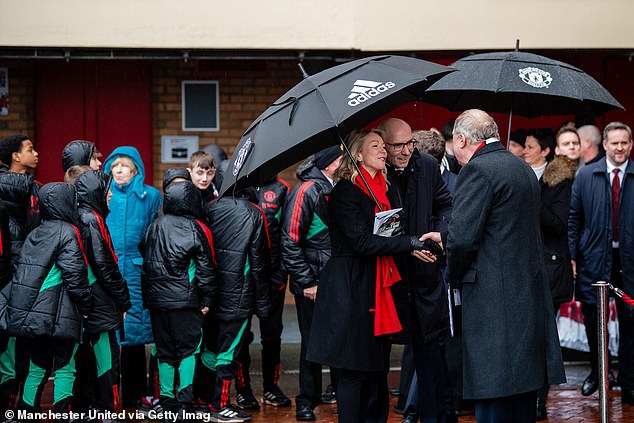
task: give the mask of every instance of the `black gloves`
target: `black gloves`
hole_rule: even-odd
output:
[[[437,256],[443,256],[443,251],[439,244],[432,240],[428,239],[424,241],[420,241],[418,237],[412,236],[410,239],[410,250],[426,250]]]

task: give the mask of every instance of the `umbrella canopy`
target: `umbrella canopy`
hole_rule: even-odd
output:
[[[473,108],[477,108],[491,112],[511,113],[529,117],[570,114],[585,114],[598,115],[613,109],[623,109],[623,107],[605,88],[589,75],[573,66],[543,56],[517,51],[478,54],[469,56],[454,62],[451,66],[460,71],[449,74],[431,86],[424,95],[424,101],[444,106],[453,111],[461,111]]]
[[[260,185],[276,173],[318,151],[341,142],[346,133],[363,126],[406,102],[420,100],[425,88],[453,69],[441,65],[409,57],[384,55],[360,59],[332,67],[314,75],[307,77],[277,100],[252,123],[242,136],[225,174],[220,195],[231,189],[251,185]]]

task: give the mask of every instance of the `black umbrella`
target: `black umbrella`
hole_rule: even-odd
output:
[[[473,108],[477,108],[492,112],[515,114],[530,117],[568,114],[599,115],[607,111],[624,108],[605,88],[589,75],[574,66],[539,55],[519,51],[517,46],[515,51],[478,54],[465,57],[450,65],[459,71],[444,77],[429,87],[424,96],[424,101],[444,106],[453,111],[462,111]]]
[[[406,102],[420,100],[423,92],[431,83],[452,70],[441,65],[409,57],[384,55],[360,59],[332,67],[314,75],[308,76],[280,98],[255,120],[243,134],[225,174],[220,194],[239,187],[262,184],[276,173],[318,151],[341,142],[345,134],[376,119]]]

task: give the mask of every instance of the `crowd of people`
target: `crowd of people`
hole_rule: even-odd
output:
[[[246,187],[218,199],[221,162],[206,150],[193,153],[187,167],[166,170],[161,191],[146,184],[142,157],[133,146],[118,147],[104,160],[93,142],[79,140],[68,143],[61,154],[65,181],[40,185],[33,177],[39,159],[32,140],[21,134],[0,139],[0,285],[0,413],[10,409],[39,412],[43,388],[51,374],[55,374],[53,410],[117,412],[133,406],[146,415],[169,411],[184,421],[195,411],[216,422],[246,422],[252,418],[247,411],[265,406],[290,407],[293,401],[279,388],[282,318],[287,284],[294,297],[301,339],[295,415],[298,421],[316,420],[314,409],[321,403],[337,403],[340,422],[386,422],[390,413],[388,375],[392,344],[405,344],[396,410],[403,413],[403,422],[457,422],[459,415],[474,411],[479,422],[529,422],[546,418],[548,386],[566,381],[554,316],[561,304],[575,298],[582,303],[593,368],[580,389],[589,396],[598,388],[597,315],[593,282],[604,279],[632,294],[634,190],[630,188],[632,137],[629,126],[613,121],[601,132],[594,126],[528,129],[512,132],[507,149],[501,144],[496,122],[485,112],[473,108],[439,130],[415,131],[403,119],[387,118],[376,129],[352,131],[341,146],[328,147],[307,159],[296,171],[300,181],[294,189],[277,176],[259,187]],[[617,302],[620,334],[618,379],[623,403],[634,404],[634,319],[631,307]],[[263,384],[261,402],[255,397],[250,375],[253,315],[260,321]],[[390,237],[375,230],[375,214],[391,210]],[[321,366],[330,368],[330,379],[324,392]],[[235,405],[231,400],[231,381],[235,381]],[[154,344],[147,361],[147,345]]]

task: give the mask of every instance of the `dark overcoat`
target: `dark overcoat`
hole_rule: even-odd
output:
[[[570,301],[573,297],[574,285],[568,243],[568,218],[570,206],[571,193],[576,167],[571,159],[564,156],[556,156],[548,165],[540,181],[541,191],[541,203],[540,218],[544,247],[544,258],[546,273],[549,283],[554,303],[559,304]]]
[[[568,234],[571,257],[577,261],[576,299],[582,302],[596,305],[596,290],[590,283],[600,280],[609,281],[611,277],[612,259],[612,243],[611,186],[605,157],[597,162],[582,168],[573,183]],[[634,163],[630,159],[626,169],[620,191],[619,212],[619,250],[623,274],[623,290],[631,296],[634,294]]]
[[[405,179],[404,196],[400,195],[399,186],[403,183],[395,177],[393,169],[389,168],[390,184],[388,196],[394,207],[404,207],[406,233],[418,237],[430,231],[446,231],[451,212],[452,198],[445,182],[441,175],[437,160],[428,154],[421,154],[415,151],[401,177]],[[439,263],[425,263],[406,255],[406,264],[403,276],[407,278],[410,290],[411,308],[415,314],[408,317],[418,319],[418,324],[412,327],[418,327],[421,333],[413,333],[409,335],[422,337],[424,342],[429,342],[443,335],[448,335],[450,331],[448,304],[446,288],[441,279]],[[398,291],[402,288],[396,287],[393,291]]]
[[[547,383],[553,384],[565,382],[565,376],[550,293],[544,270],[543,249],[539,226],[540,200],[540,188],[533,172],[528,165],[505,150],[498,141],[481,147],[459,173],[454,199],[454,207],[447,237],[447,280],[453,285],[462,285],[464,398],[477,399],[505,397],[537,390]]]
[[[339,368],[362,371],[382,371],[385,365],[384,348],[385,338],[374,336],[374,313],[369,310],[374,309],[376,265],[376,256],[398,254],[410,251],[410,236],[383,237],[372,234],[375,204],[362,190],[345,179],[336,184],[331,193],[328,203],[332,255],[323,270],[319,285],[313,318],[307,356],[307,360]]]

